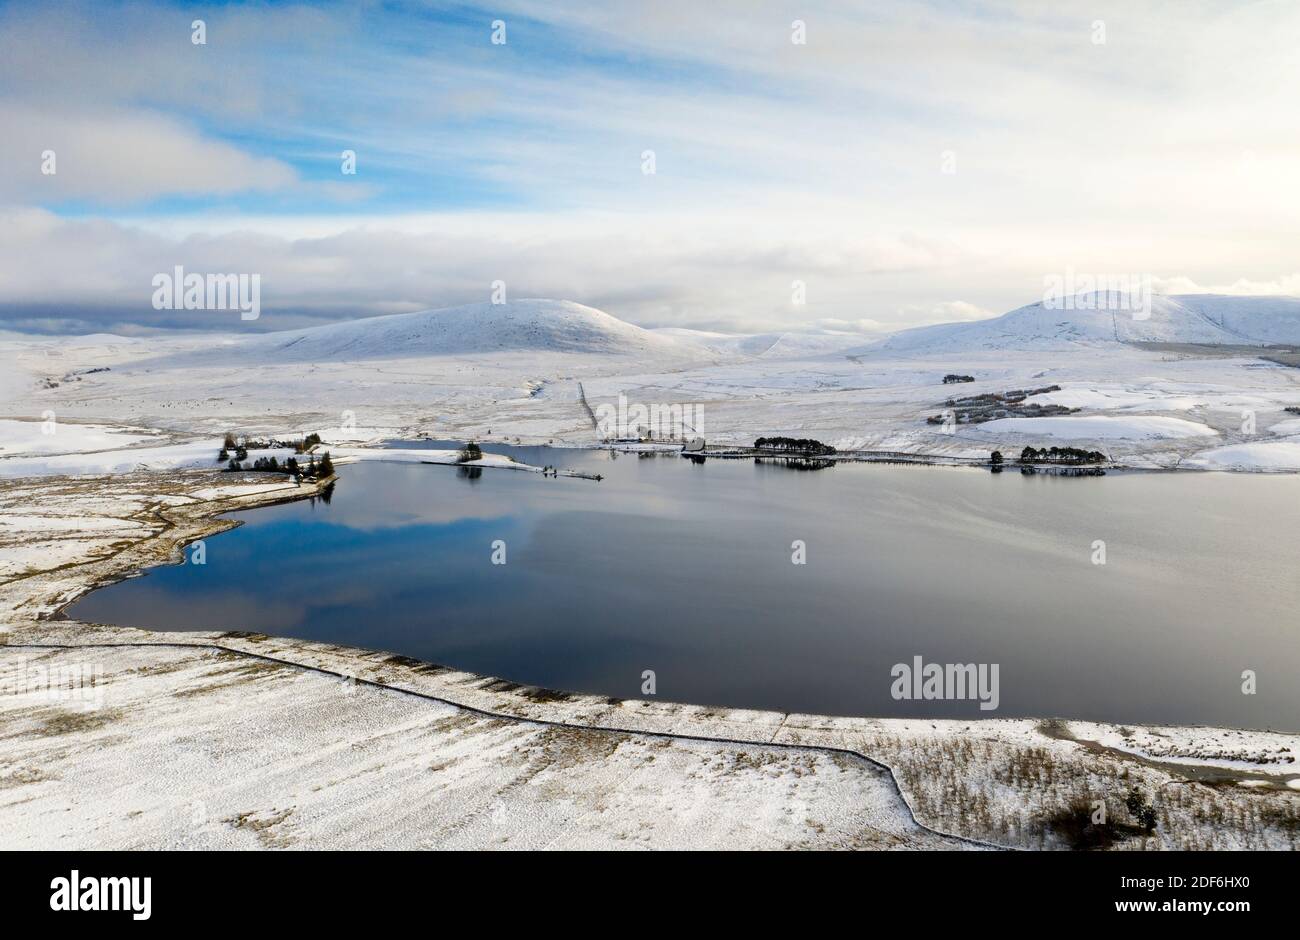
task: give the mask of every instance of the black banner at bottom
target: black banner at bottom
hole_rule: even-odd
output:
[[[1293,913],[1294,858],[1288,853],[1107,853],[635,854],[571,853],[541,857],[525,853],[86,853],[0,853],[0,888],[8,927],[36,920],[76,920],[82,928],[97,920],[127,927],[198,925],[204,927],[339,926],[355,922],[374,930],[413,915],[486,914],[505,923],[546,916],[550,927],[562,929],[567,907],[576,921],[593,924],[592,915],[654,916],[653,905],[690,903],[727,911],[728,923],[767,920],[775,903],[806,913],[842,914],[847,902],[859,918],[903,916],[943,920],[965,916],[987,925],[996,916],[1066,915],[1071,919],[1202,920],[1228,929],[1244,915]]]

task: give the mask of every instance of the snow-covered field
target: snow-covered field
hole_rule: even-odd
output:
[[[1078,847],[1077,822],[1105,804],[1120,849],[1295,849],[1300,811],[1296,735],[1193,728],[1131,728],[1075,722],[879,720],[812,716],[606,699],[529,688],[372,652],[243,634],[155,634],[66,623],[16,630],[0,653],[0,713],[11,732],[0,745],[0,839],[6,846],[119,847],[362,847],[979,848],[987,844],[1046,849]],[[1156,810],[1159,825],[1149,833],[1134,826],[1126,802],[1135,790]]]
[[[100,425],[51,421],[20,421],[0,418],[0,457],[39,454],[43,455],[77,453],[119,449],[157,441],[156,432],[133,433],[128,429]]]
[[[1300,472],[1300,440],[1292,441],[1267,441],[1242,443],[1199,452],[1185,462],[1186,466],[1217,470],[1227,470]]]
[[[1215,431],[1203,424],[1178,418],[1155,416],[1123,416],[1095,415],[1091,416],[1032,417],[996,419],[976,426],[982,433],[1035,435],[1070,440],[1122,440],[1175,439],[1218,435]]]
[[[193,647],[8,651],[0,657],[0,689],[0,715],[7,731],[0,752],[0,847],[7,849],[545,848],[566,849],[665,848],[835,848],[906,849],[962,848],[962,842],[930,833],[912,821],[887,772],[859,758],[822,750],[718,743],[508,721],[284,663],[251,660],[232,651]],[[93,708],[40,681],[65,675],[93,675],[101,698]]]

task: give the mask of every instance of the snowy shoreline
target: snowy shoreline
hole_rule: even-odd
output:
[[[1208,472],[1247,474],[1300,474],[1300,453],[1295,466],[1275,466],[1226,463],[1221,465],[1195,460],[1181,462],[1173,466],[1160,466],[1142,462],[1091,464],[1076,464],[1043,462],[1027,464],[1038,473],[1066,475],[1071,470],[1099,467],[1109,474],[1145,473]],[[925,451],[900,452],[880,450],[839,451],[819,458],[837,463],[888,463],[902,465],[956,467],[988,471],[993,465],[989,457],[964,456]],[[543,445],[558,450],[600,450],[624,453],[647,453],[678,454],[682,445],[652,443],[638,444],[576,443]],[[717,445],[718,450],[701,452],[697,455],[706,459],[768,459],[799,458],[800,454],[756,453],[741,446]],[[1019,472],[1021,465],[1012,456],[1002,466],[1002,472]],[[507,440],[485,439],[482,444],[512,446]]]
[[[110,473],[210,470],[214,463],[211,455],[222,447],[219,437],[157,446],[136,446],[92,451],[45,454],[0,454],[0,480],[91,476]],[[1043,475],[1067,475],[1072,471],[1098,467],[1107,473],[1212,472],[1248,474],[1300,474],[1300,444],[1296,445],[1296,465],[1271,465],[1266,462],[1233,461],[1210,451],[1167,467],[1139,459],[1092,464],[1037,462],[1024,465]],[[378,442],[359,446],[338,446],[326,442],[318,446],[317,452],[329,451],[339,465],[361,461],[411,462],[435,465],[452,465],[542,473],[544,468],[522,463],[502,455],[487,453],[477,460],[464,461],[459,451],[438,449],[387,448]],[[989,457],[921,450],[903,451],[862,449],[846,450],[821,458],[836,463],[889,463],[903,465],[961,467],[989,470],[993,465]],[[679,454],[681,444],[613,444],[601,442],[535,444],[561,453],[567,450],[599,450],[629,453]],[[707,459],[780,459],[800,455],[753,452],[752,448],[723,444],[695,455]],[[516,446],[508,438],[479,438],[482,446]],[[295,454],[289,450],[254,451],[252,456],[274,456],[281,460]],[[1002,472],[1018,472],[1022,466],[1011,452],[1002,466]],[[412,443],[428,439],[424,435],[394,436],[387,439]],[[579,473],[558,467],[559,476],[584,477]],[[97,423],[96,429],[120,430]],[[1241,447],[1221,449],[1237,454]]]

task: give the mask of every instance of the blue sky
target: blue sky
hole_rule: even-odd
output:
[[[489,6],[461,3],[218,4],[108,3],[0,4],[0,246],[12,264],[0,277],[0,318],[17,328],[59,330],[160,325],[213,328],[202,320],[161,317],[147,306],[151,274],[176,265],[262,274],[266,310],[259,330],[480,300],[498,278],[517,296],[557,296],[592,304],[636,323],[745,330],[828,328],[873,332],[948,319],[986,316],[1039,298],[1045,278],[1066,270],[1149,275],[1164,289],[1295,292],[1300,138],[1293,115],[1300,79],[1292,38],[1300,32],[1300,9],[1287,2],[1111,2],[1056,6],[1021,0],[847,3],[752,0],[605,4],[501,0]],[[356,151],[357,174],[340,173],[341,151]],[[191,20],[206,22],[206,45],[191,43]],[[793,281],[807,284],[807,304],[791,304]],[[40,172],[45,151],[57,153],[57,173]],[[506,43],[491,43],[496,19],[505,21]],[[645,150],[654,151],[655,173],[642,172]]]

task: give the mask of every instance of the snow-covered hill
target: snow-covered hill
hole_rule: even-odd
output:
[[[204,344],[202,358],[210,364],[227,361],[325,363],[362,362],[400,358],[486,355],[513,352],[578,354],[631,357],[646,363],[810,359],[866,352],[903,355],[988,351],[1043,351],[1103,347],[1117,343],[1149,341],[1225,345],[1300,344],[1300,298],[1209,295],[1152,296],[1148,316],[1121,309],[1090,309],[1076,298],[1075,309],[1049,309],[1039,302],[989,320],[934,325],[902,331],[868,346],[858,334],[816,329],[786,333],[734,334],[671,328],[646,330],[591,307],[564,300],[527,299],[505,304],[485,303],[357,320]],[[196,351],[178,357],[188,363],[201,354]]]
[[[1287,297],[1200,295],[1152,296],[1149,317],[1122,309],[1077,309],[1090,303],[1076,303],[1076,309],[1047,309],[1041,301],[989,320],[930,326],[899,332],[870,348],[895,353],[951,352],[991,350],[1062,350],[1082,346],[1102,346],[1119,342],[1164,342],[1227,345],[1300,344],[1300,299]]]
[[[665,358],[696,357],[700,352],[693,346],[625,322],[596,309],[568,301],[525,299],[505,304],[485,303],[364,319],[250,337],[228,348],[244,357],[265,358],[272,361],[323,362],[364,361],[409,357],[497,353],[514,351],[580,353]]]
[[[592,444],[597,439],[588,409],[627,400],[642,405],[688,403],[704,409],[709,443],[735,443],[775,434],[817,438],[842,447],[966,456],[984,456],[992,449],[1070,441],[1143,466],[1220,466],[1294,469],[1300,446],[1300,427],[1286,409],[1300,407],[1298,371],[1249,353],[1172,355],[1123,343],[1126,338],[1229,345],[1300,342],[1300,299],[1193,296],[1153,297],[1150,319],[1088,310],[1046,310],[1036,304],[988,321],[928,327],[894,335],[872,346],[850,333],[819,329],[746,335],[678,329],[643,329],[577,303],[543,300],[476,306],[360,320],[289,332],[250,335],[173,333],[132,340],[101,336],[89,345],[38,336],[0,345],[0,404],[9,419],[56,413],[61,427],[49,453],[74,454],[86,449],[63,441],[65,422],[159,429],[211,439],[229,430],[273,436],[321,430],[332,443],[394,434]],[[1082,410],[1070,415],[1027,415],[947,433],[929,422],[953,392],[941,379],[954,370],[976,378],[964,395],[1060,385],[1034,402]],[[49,457],[68,473],[71,460]]]

